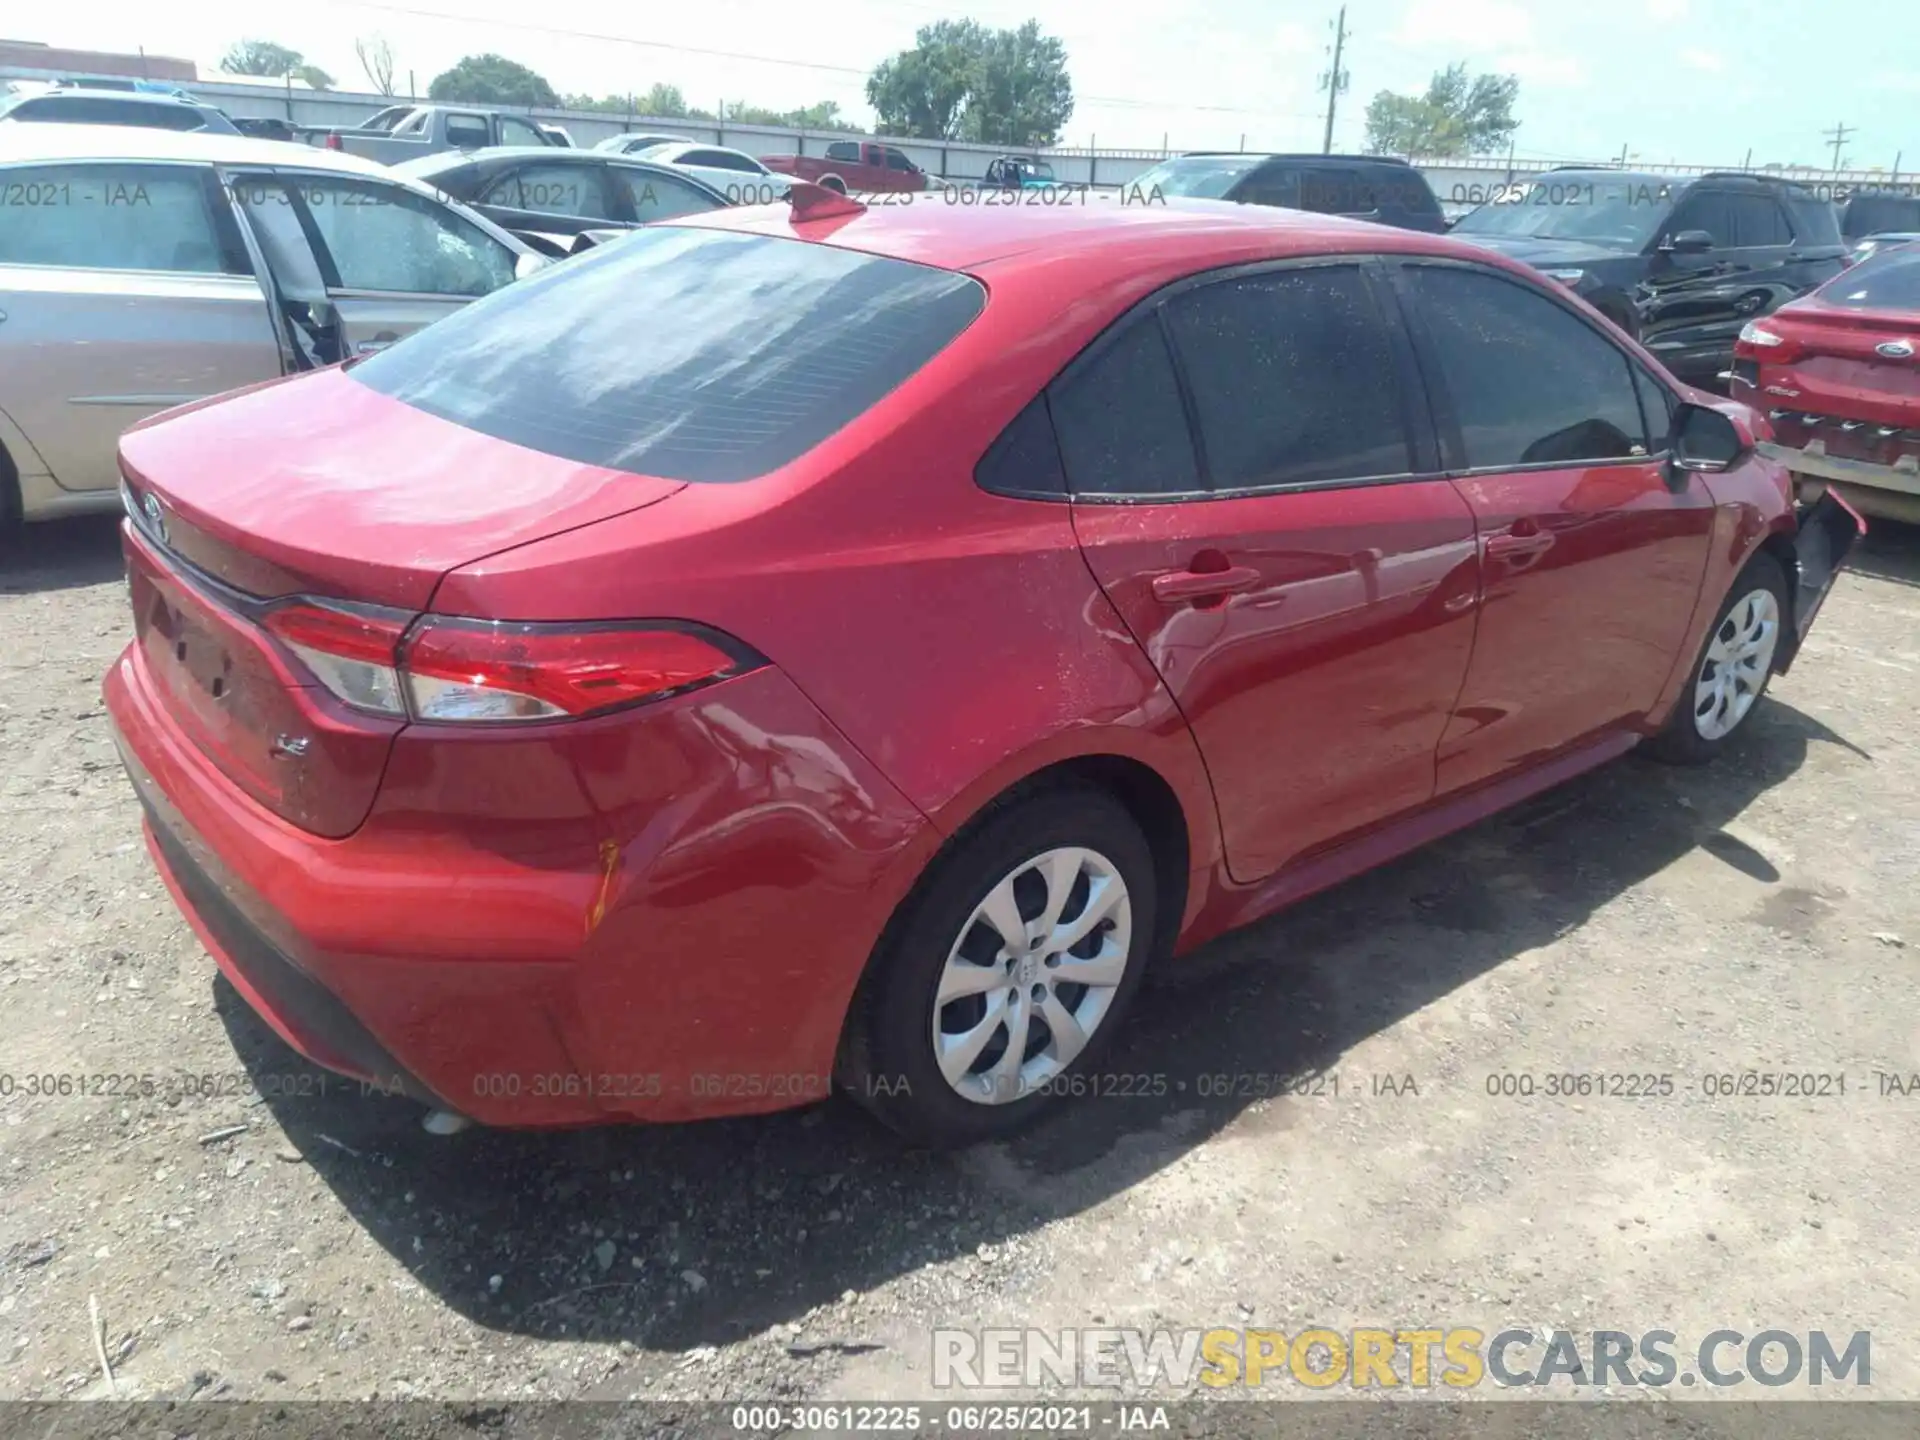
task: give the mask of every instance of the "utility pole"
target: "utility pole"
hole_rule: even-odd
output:
[[[1841,149],[1849,137],[1857,132],[1858,127],[1851,127],[1839,122],[1833,129],[1822,132],[1824,138],[1832,142],[1833,156],[1832,170],[1836,173],[1841,169]]]
[[[1349,76],[1342,66],[1344,44],[1347,34],[1345,27],[1345,5],[1339,11],[1335,26],[1336,33],[1333,47],[1331,68],[1321,78],[1322,88],[1326,89],[1328,96],[1323,143],[1323,154],[1330,154],[1338,97],[1347,87]]]

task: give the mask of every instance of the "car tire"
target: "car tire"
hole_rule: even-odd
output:
[[[17,472],[10,455],[4,446],[0,444],[0,545],[11,541],[23,527],[23,500]]]
[[[840,1065],[841,1086],[884,1124],[917,1145],[949,1148],[1009,1135],[1080,1090],[1117,1031],[1147,965],[1156,930],[1156,871],[1149,845],[1128,810],[1104,791],[1077,785],[1039,790],[995,808],[942,851],[881,939],[854,1007]],[[1073,935],[1077,926],[1089,932],[1060,952],[1048,947]],[[1082,966],[1091,984],[1063,979]],[[1021,1061],[1010,1060],[1015,1035],[1022,1036]],[[1050,901],[1056,917],[1050,931],[1042,927]],[[1011,945],[1001,928],[1022,930]]]
[[[1673,764],[1702,764],[1714,758],[1748,722],[1765,691],[1779,657],[1791,612],[1784,571],[1776,557],[1764,551],[1753,556],[1730,588],[1696,656],[1687,681],[1663,730],[1645,746],[1649,756]]]
[[[828,174],[821,177],[818,183],[824,188],[843,196],[848,195],[848,187],[843,178],[835,174]]]

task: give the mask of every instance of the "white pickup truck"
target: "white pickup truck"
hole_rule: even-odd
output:
[[[530,146],[563,144],[530,118],[484,107],[448,104],[406,105],[384,108],[359,127],[305,130],[301,134],[312,144],[357,155],[390,165],[450,150],[468,150],[498,146]]]

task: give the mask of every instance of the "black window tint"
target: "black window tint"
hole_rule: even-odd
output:
[[[1132,323],[1086,367],[1054,384],[1048,393],[1061,455],[1074,494],[1154,495],[1193,492],[1201,488],[1192,442],[1172,363],[1158,320],[1149,317]]]
[[[903,153],[897,150],[889,148],[884,153],[887,168],[903,171],[910,171],[914,168],[911,163]]]
[[[1731,194],[1725,198],[1733,217],[1734,231],[1733,245],[1744,247],[1786,246],[1791,242],[1792,237],[1780,207],[1771,196],[1763,194]]]
[[[1645,454],[1645,431],[1626,356],[1577,317],[1520,284],[1480,272],[1415,265],[1406,270],[1432,341],[1440,380],[1450,394],[1470,468],[1581,463],[1628,457],[1638,445]]]
[[[1402,421],[1396,372],[1385,323],[1357,265],[1288,271],[1223,281],[1181,295],[1167,305],[1166,314],[1194,401],[1211,489],[1222,490],[1400,474],[1412,469]]]
[[[669,226],[649,228],[500,290],[365,360],[347,373],[374,390],[480,433],[577,462],[684,481],[744,481],[790,462],[866,411],[943,349],[979,314],[985,296],[976,281],[954,272],[792,239]]]
[[[1355,172],[1349,168],[1317,166],[1303,170],[1300,184],[1301,208],[1314,213],[1337,214],[1363,212],[1374,208],[1371,202],[1363,203],[1362,188]]]
[[[1689,230],[1701,230],[1710,235],[1716,247],[1724,248],[1733,244],[1734,226],[1727,193],[1713,191],[1687,193],[1675,210],[1666,232],[1670,235]]]
[[[599,167],[589,164],[558,164],[536,163],[517,168],[485,193],[484,203],[527,211],[581,218],[604,219],[610,216],[600,181]]]
[[[1067,484],[1045,393],[1030,403],[991,445],[975,470],[976,483],[993,493],[1030,496],[1065,495]]]
[[[860,158],[860,148],[856,142],[831,142],[826,149],[826,159],[845,162],[858,162]]]
[[[1246,203],[1296,209],[1301,207],[1301,176],[1297,166],[1274,165],[1261,168],[1245,179],[1233,193],[1233,199]]]

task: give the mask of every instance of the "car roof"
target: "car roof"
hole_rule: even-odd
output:
[[[0,124],[0,164],[95,159],[293,166],[366,175],[391,176],[391,169],[361,157],[293,142],[203,131],[174,131],[127,126],[62,123]]]
[[[1306,164],[1329,164],[1350,165],[1356,164],[1387,165],[1408,169],[1408,163],[1399,157],[1374,155],[1353,155],[1332,153],[1228,151],[1189,151],[1172,159],[1207,158],[1215,159],[1241,157],[1256,161],[1281,160]]]
[[[752,158],[747,152],[721,145],[697,141],[680,141],[670,145],[657,146],[657,153],[648,157],[657,161],[669,160],[668,152],[682,152],[690,150],[703,150]]]
[[[1510,268],[1483,248],[1443,237],[1319,214],[1221,201],[1176,199],[1122,203],[1118,198],[1100,197],[1085,205],[962,207],[939,203],[934,191],[924,203],[877,205],[856,213],[794,223],[789,205],[779,203],[737,207],[658,223],[793,237],[958,271],[1009,264],[1040,265],[1066,256],[1083,257],[1109,248],[1142,259],[1192,259],[1202,269],[1210,253],[1241,250],[1251,239],[1270,243],[1271,257],[1347,253],[1402,253],[1447,255]]]

